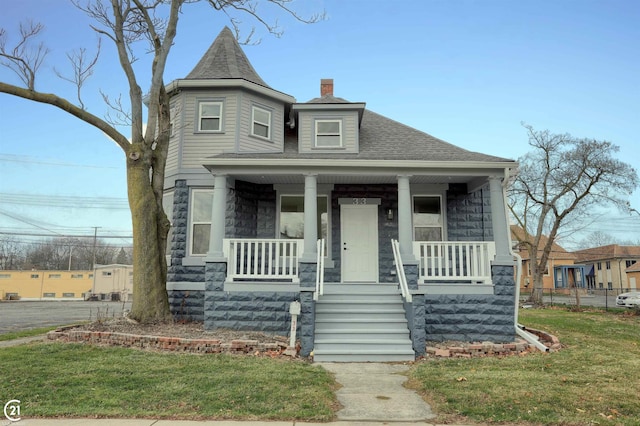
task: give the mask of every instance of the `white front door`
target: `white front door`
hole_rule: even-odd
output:
[[[342,282],[378,282],[378,205],[341,205],[341,246]]]

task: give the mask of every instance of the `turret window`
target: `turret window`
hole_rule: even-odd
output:
[[[223,106],[222,102],[203,101],[199,103],[199,109],[198,131],[205,132],[214,132],[222,130],[222,110]]]
[[[262,138],[269,139],[271,138],[271,112],[262,108],[254,106],[252,109],[252,127],[251,134]]]

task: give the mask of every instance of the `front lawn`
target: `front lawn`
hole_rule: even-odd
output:
[[[50,344],[32,344],[0,349],[0,397],[21,400],[21,414],[23,418],[38,417],[114,417],[139,418],[285,420],[326,421],[332,419],[335,400],[333,393],[334,380],[323,368],[303,362],[247,356],[172,354],[146,352],[132,349],[99,347],[87,345],[54,343]]]
[[[619,313],[606,313],[602,311],[570,312],[565,309],[521,310],[520,322],[531,327],[545,330],[557,336],[565,347],[559,352],[545,354],[541,353],[499,358],[429,360],[416,365],[411,374],[412,385],[424,393],[441,421],[463,417],[479,422],[500,423],[582,425],[640,425],[640,317]]]

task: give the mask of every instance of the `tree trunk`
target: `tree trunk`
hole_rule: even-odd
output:
[[[168,297],[166,289],[166,264],[165,251],[160,249],[165,246],[168,228],[165,224],[166,217],[156,201],[150,179],[150,169],[139,148],[133,144],[127,155],[127,173],[128,195],[132,218],[133,240],[133,300],[131,312],[129,317],[143,323],[168,321],[172,318],[168,302]]]
[[[537,305],[543,305],[543,278],[541,274],[534,273],[533,280],[533,286],[531,294],[531,302]]]

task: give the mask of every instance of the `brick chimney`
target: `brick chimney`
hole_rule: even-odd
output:
[[[321,97],[326,96],[324,95],[329,95],[333,96],[333,92],[334,84],[333,79],[321,79],[321,88],[320,86],[321,92]]]

